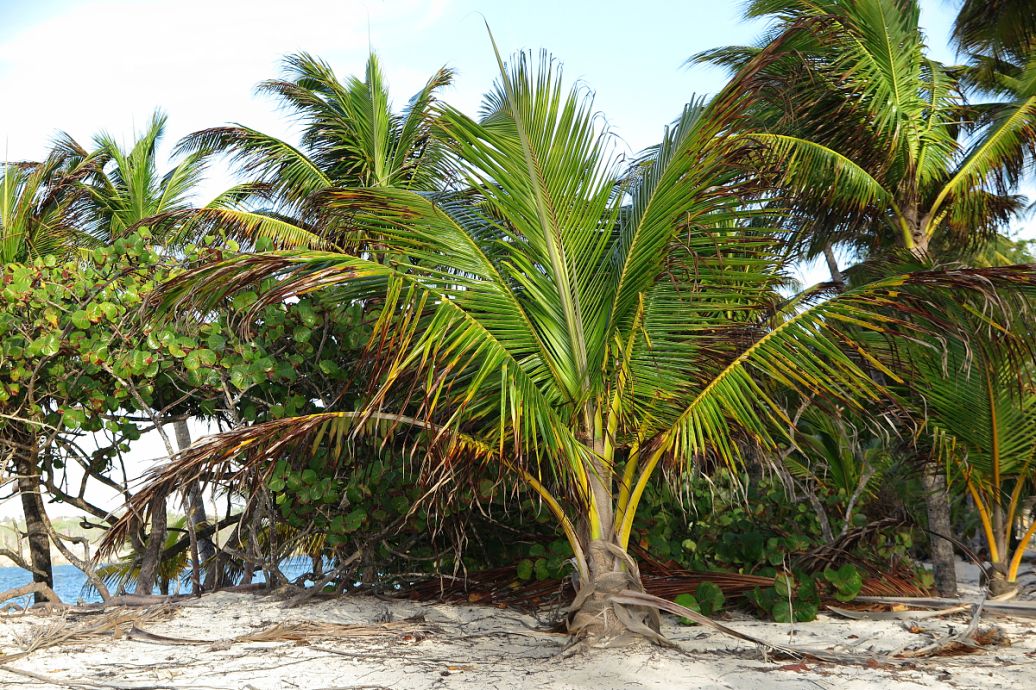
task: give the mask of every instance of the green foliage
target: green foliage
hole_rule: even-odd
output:
[[[42,451],[40,459],[45,478],[63,470],[71,457],[89,474],[103,475],[145,428],[176,415],[199,415],[213,419],[257,421],[301,414],[315,409],[315,401],[337,399],[353,376],[356,350],[364,339],[360,310],[326,295],[268,307],[253,316],[263,327],[246,340],[236,330],[249,305],[232,306],[206,320],[172,322],[156,326],[150,320],[145,301],[155,286],[176,275],[191,261],[220,255],[210,246],[187,247],[185,257],[172,257],[154,247],[149,231],[144,230],[93,250],[80,259],[63,261],[50,254],[27,263],[3,266],[0,311],[0,431],[23,438],[39,437]],[[86,433],[97,437],[100,449],[73,453]]]
[[[815,618],[822,595],[848,602],[857,596],[863,583],[861,570],[850,561],[811,573],[800,566],[812,551],[828,543],[822,533],[814,508],[806,501],[790,499],[785,487],[773,479],[761,478],[751,481],[722,469],[709,478],[686,482],[679,492],[664,484],[646,495],[646,509],[634,525],[640,546],[657,559],[672,561],[689,570],[744,573],[776,578],[774,586],[751,591],[746,597],[758,612],[779,621],[803,621]],[[908,562],[913,543],[910,531],[897,527],[879,531],[858,542],[843,556],[858,562],[890,565]],[[723,602],[705,607],[700,590],[684,595],[684,605],[701,612],[718,610]],[[829,509],[841,505],[845,497],[839,492],[820,487],[820,499]],[[917,585],[924,587],[925,570],[917,570]],[[866,521],[864,512],[857,512],[855,527]],[[871,510],[870,499],[865,496],[860,510]]]
[[[674,599],[675,603],[707,616],[712,616],[723,608],[725,600],[722,590],[714,583],[706,581],[698,585],[694,594],[684,593],[677,595]],[[697,625],[694,621],[687,618],[680,618],[680,623],[684,625]]]
[[[862,579],[858,570],[852,564],[846,563],[836,570],[828,568],[823,571],[823,578],[834,587],[834,597],[840,601],[846,602],[852,600],[858,595],[862,585]]]
[[[749,601],[756,606],[759,611],[767,615],[777,622],[785,623],[810,621],[815,619],[819,610],[820,602],[816,579],[800,572],[797,577],[790,572],[782,571],[776,575],[774,586],[763,589],[756,587],[746,595]]]
[[[667,485],[660,485],[647,494],[644,514],[635,522],[635,533],[641,546],[660,559],[671,559],[691,570],[721,570],[749,573],[770,573],[823,541],[816,516],[806,502],[789,500],[785,490],[778,482],[763,480],[742,484],[745,479],[720,469],[709,482],[702,479],[689,481],[680,494]]]

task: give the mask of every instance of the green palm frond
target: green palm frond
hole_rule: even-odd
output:
[[[83,212],[89,219],[90,232],[98,241],[111,242],[153,219],[179,217],[194,207],[193,196],[206,171],[207,158],[199,152],[184,156],[164,174],[159,170],[158,149],[166,129],[167,117],[157,110],[142,133],[127,150],[108,134],[102,133],[94,138],[94,150],[88,153],[68,135],[62,136],[63,145],[71,152],[82,152],[93,165],[93,170],[82,182],[87,197]],[[174,243],[178,229],[167,223],[158,223],[151,230],[159,231],[158,241]]]
[[[239,125],[213,128],[196,132],[183,139],[177,146],[176,153],[194,155],[215,152],[227,155],[231,164],[237,166],[250,181],[269,187],[271,193],[282,197],[294,207],[301,205],[313,194],[332,186],[332,179],[313,161],[297,148],[280,139],[246,127]]]
[[[90,239],[82,230],[82,193],[79,181],[93,169],[91,163],[58,146],[45,161],[38,163],[5,163],[0,170],[0,262],[25,262],[37,257],[49,254],[64,256],[89,243]]]
[[[761,0],[749,4],[749,16],[767,16],[777,21],[768,38],[771,52],[757,96],[767,105],[755,105],[756,126],[748,135],[768,145],[756,165],[765,178],[777,182],[776,204],[787,203],[798,231],[792,237],[808,258],[818,254],[818,248],[844,241],[871,254],[897,240],[902,247],[927,254],[930,243],[973,246],[1004,229],[1009,217],[998,210],[1013,208],[1008,199],[1032,147],[1030,107],[1020,101],[1004,107],[989,121],[993,108],[966,105],[958,72],[927,57],[918,21],[918,3],[912,0],[864,0],[850,3],[839,0]],[[967,218],[972,224],[943,222],[948,218]],[[965,131],[972,135],[965,150]],[[990,193],[1004,198],[992,203]]]

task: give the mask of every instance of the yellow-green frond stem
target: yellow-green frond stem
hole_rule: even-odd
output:
[[[666,445],[662,444],[652,453],[644,467],[622,513],[622,520],[619,525],[618,536],[618,541],[621,548],[627,549],[634,519],[640,502],[657,465],[665,453]]]
[[[1022,537],[1019,542],[1009,566],[1006,578],[1008,582],[1016,582],[1022,559],[1030,543],[1036,535],[1036,520],[1034,520]]]
[[[996,564],[1000,559],[998,544],[997,540],[995,536],[992,521],[988,509],[977,487],[971,480],[970,476],[965,478],[967,488],[973,499],[977,510],[990,551],[990,561]]]

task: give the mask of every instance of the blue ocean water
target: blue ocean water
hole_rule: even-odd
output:
[[[54,565],[54,590],[63,602],[70,604],[83,603],[96,603],[101,601],[99,596],[87,586],[88,582],[84,573],[73,565]],[[29,571],[16,567],[0,567],[0,593],[29,583],[33,580]],[[289,579],[297,577],[308,571],[310,564],[308,559],[299,559],[293,558],[281,563],[281,570]],[[190,593],[192,584],[188,580],[179,584],[178,593]],[[252,582],[264,582],[263,573],[257,572],[253,578]],[[23,605],[31,598],[28,596],[12,600]],[[155,594],[162,593],[156,590]]]
[[[93,603],[101,600],[95,594],[91,596],[83,596],[83,589],[86,582],[85,574],[74,566],[66,565],[54,565],[54,589],[63,602],[70,603],[76,603],[81,597],[85,603]],[[1,567],[0,572],[0,593],[32,582],[32,577],[29,571],[16,567]],[[25,603],[26,597],[20,601],[16,598],[16,602]]]

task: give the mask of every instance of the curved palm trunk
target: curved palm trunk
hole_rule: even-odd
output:
[[[215,568],[211,561],[215,553],[215,546],[205,529],[208,525],[204,501],[200,488],[195,481],[187,490],[188,519],[195,533],[202,536],[197,537],[197,553],[193,554],[205,573],[204,580],[206,588],[216,586]],[[174,433],[178,450],[182,452],[191,446],[192,440],[186,420],[177,420],[174,424]],[[202,574],[198,572],[198,577],[201,578]]]
[[[167,526],[166,503],[164,497],[155,502],[150,508],[150,531],[145,542],[145,548],[142,556],[140,573],[137,579],[136,590],[137,594],[150,594],[158,583],[162,552],[167,532]]]

